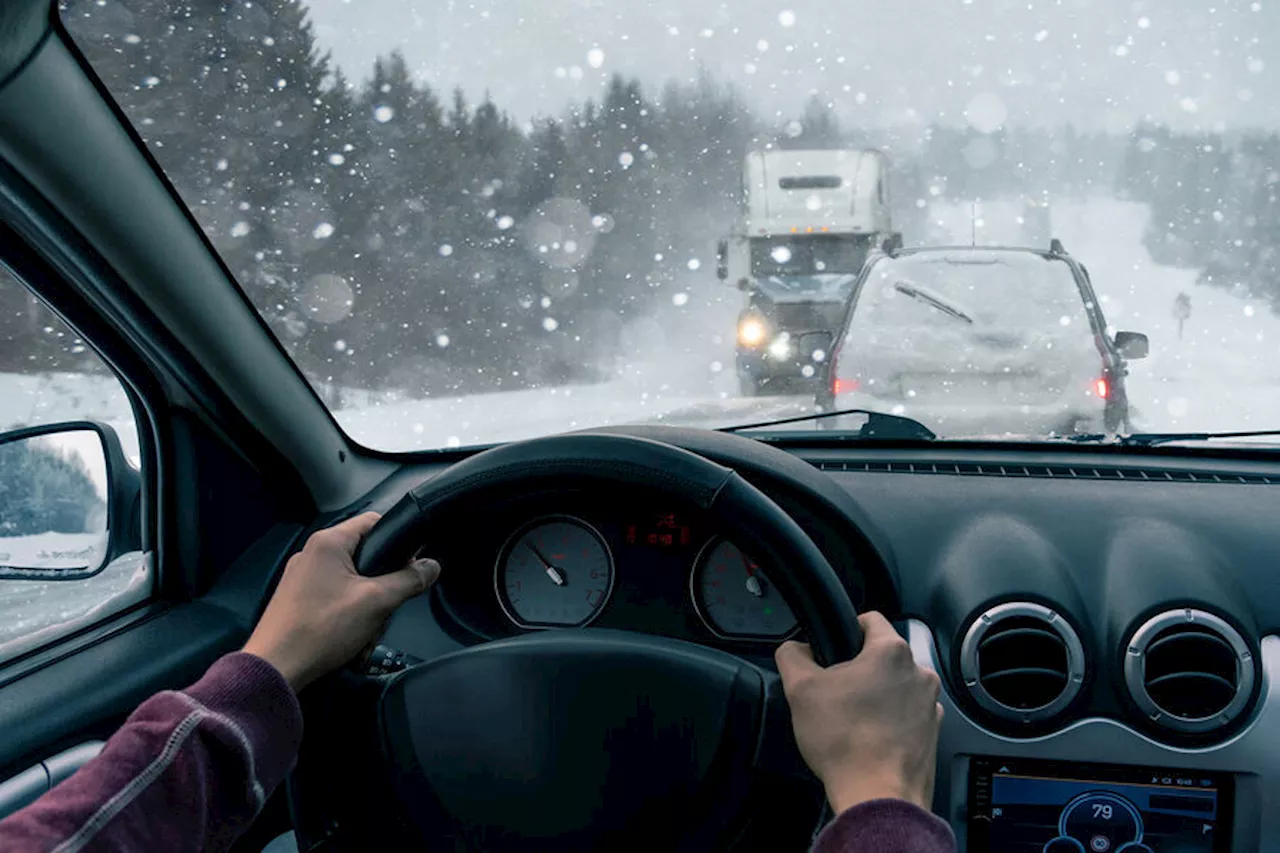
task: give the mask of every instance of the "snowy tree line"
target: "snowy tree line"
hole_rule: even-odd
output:
[[[91,520],[103,518],[105,508],[83,460],[78,456],[62,454],[33,440],[0,443],[0,538],[33,535],[47,532],[74,533],[95,532]]]
[[[522,126],[486,97],[473,104],[462,91],[439,93],[416,78],[398,53],[380,59],[358,84],[319,52],[304,4],[289,0],[63,0],[64,19],[76,42],[138,130],[237,280],[306,373],[325,386],[392,387],[414,394],[462,393],[593,378],[609,371],[626,323],[674,303],[692,278],[713,276],[712,248],[737,213],[743,153],[755,146],[828,147],[871,144],[889,151],[896,222],[909,242],[928,242],[930,201],[1110,191],[1135,150],[1120,137],[1078,134],[1069,127],[1041,130],[923,127],[907,132],[841,127],[834,103],[812,97],[792,115],[756,116],[736,91],[706,75],[647,92],[634,80],[615,75],[601,97]],[[0,370],[67,368],[68,346],[17,305],[21,292],[0,282]],[[1159,207],[1158,189],[1125,185],[1128,192]],[[1182,174],[1179,162],[1150,164],[1159,176]]]
[[[1160,126],[1142,126],[1132,135],[1116,180],[1120,195],[1149,204],[1152,212],[1144,242],[1156,262],[1201,269],[1200,282],[1280,303],[1280,136],[1269,134],[1177,133]]]

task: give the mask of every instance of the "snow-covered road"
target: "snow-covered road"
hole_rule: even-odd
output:
[[[1054,211],[1054,229],[1071,253],[1086,263],[1112,327],[1146,333],[1151,339],[1151,357],[1132,363],[1129,387],[1136,428],[1143,431],[1230,430],[1280,427],[1280,319],[1263,303],[1195,284],[1196,271],[1155,265],[1141,243],[1149,212],[1145,206],[1106,198],[1061,203]],[[669,332],[618,380],[598,385],[537,389],[471,397],[413,401],[339,411],[337,417],[344,427],[361,443],[401,450],[507,440],[604,424],[659,422],[712,427],[810,411],[811,399],[800,397],[737,398],[732,380],[732,332],[739,296],[714,280],[689,286],[690,299],[683,310],[672,310],[657,323]],[[979,206],[978,243],[1016,245],[1019,241],[1012,202]],[[934,207],[937,230],[962,245],[972,238],[971,206],[957,204]],[[1191,295],[1192,311],[1180,341],[1172,309],[1179,292]]]

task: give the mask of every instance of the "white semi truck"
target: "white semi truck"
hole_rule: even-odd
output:
[[[730,235],[718,244],[717,276],[733,283],[747,295],[747,305],[739,315],[737,331],[737,371],[744,396],[816,381],[860,269],[872,248],[885,239],[901,239],[891,231],[887,157],[877,150],[771,150],[750,152],[745,159],[741,213]]]

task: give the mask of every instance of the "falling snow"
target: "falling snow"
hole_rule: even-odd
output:
[[[735,341],[737,317],[754,296],[736,286],[749,260],[734,254],[729,282],[718,279],[714,245],[737,229],[742,156],[754,146],[796,149],[874,146],[888,151],[891,225],[909,244],[1010,242],[1043,248],[1056,235],[1093,271],[1110,327],[1151,333],[1152,356],[1132,366],[1130,393],[1144,429],[1280,424],[1280,411],[1259,403],[1280,380],[1270,369],[1280,331],[1280,216],[1269,200],[1280,183],[1279,112],[1272,103],[1274,3],[1222,3],[1189,12],[1156,3],[1094,0],[1086,16],[1056,4],[930,0],[886,17],[796,4],[748,2],[705,14],[673,0],[629,7],[617,26],[589,1],[549,0],[546,14],[524,17],[500,5],[443,4],[420,22],[405,2],[373,21],[344,0],[310,4],[315,41],[299,38],[269,4],[246,4],[231,18],[195,3],[180,33],[128,15],[113,1],[85,3],[74,36],[264,318],[353,434],[365,430],[383,443],[433,447],[628,420],[724,422],[809,407],[811,393],[739,397]],[[818,221],[824,194],[805,187],[793,196],[798,222]],[[766,246],[764,261],[810,263],[800,242]],[[196,69],[169,47],[193,36],[209,66]],[[1180,337],[1170,307],[1183,291],[1193,306]],[[829,354],[817,348],[797,374],[812,380]],[[413,37],[428,20],[442,41]],[[1047,322],[1076,329],[1076,318],[1052,314]],[[827,274],[833,258],[814,258],[810,269]],[[340,66],[347,92],[330,89]]]

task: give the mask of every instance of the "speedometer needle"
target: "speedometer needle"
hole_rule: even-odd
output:
[[[763,593],[763,589],[759,580],[755,574],[753,565],[749,559],[745,554],[741,554],[741,560],[747,574],[745,585],[748,592],[755,597],[762,597]]]
[[[526,543],[537,559],[544,565],[546,573],[557,586],[563,586],[567,583],[564,573],[545,558],[537,548],[531,543]]]

